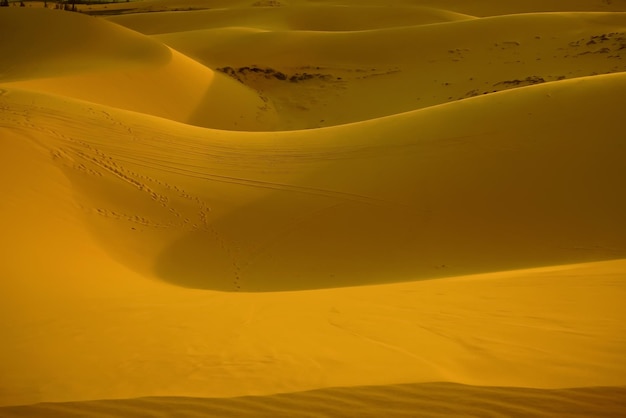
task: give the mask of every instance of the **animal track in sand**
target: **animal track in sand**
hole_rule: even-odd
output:
[[[138,215],[133,215],[122,213],[117,211],[100,208],[90,208],[82,207],[85,212],[90,213],[96,214],[103,217],[111,219],[123,220],[129,222],[143,226],[162,229],[175,227],[176,226],[173,222],[167,223],[160,223],[152,221],[145,217]]]

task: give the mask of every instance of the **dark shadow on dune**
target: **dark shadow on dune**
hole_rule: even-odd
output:
[[[283,291],[352,286],[415,279],[414,271],[424,270],[423,261],[409,254],[416,224],[408,213],[396,212],[387,207],[351,202],[335,202],[323,197],[307,196],[292,196],[291,203],[285,200],[289,193],[279,192],[250,204],[213,223],[205,229],[191,232],[170,246],[160,255],[155,266],[156,274],[164,280],[185,287],[227,291]]]
[[[277,122],[276,110],[268,99],[263,97],[255,90],[238,82],[219,71],[214,71],[213,79],[189,116],[185,123],[197,126],[232,131],[270,131],[275,130]]]
[[[558,219],[554,213],[535,214],[539,219],[528,218],[523,211],[502,215],[507,209],[496,202],[489,203],[492,213],[462,218],[457,212],[435,215],[424,209],[348,201],[335,201],[327,197],[299,196],[286,192],[275,192],[260,200],[253,202],[208,225],[205,229],[190,232],[164,250],[157,259],[154,269],[157,276],[170,283],[189,288],[231,291],[263,292],[305,290],[390,283],[428,279],[621,258],[626,256],[622,250],[609,248],[577,247],[571,244],[577,228],[582,239],[578,242],[591,242],[598,225],[571,224],[572,236],[562,236],[563,224],[551,231],[550,224]]]
[[[626,387],[591,387],[564,389],[540,389],[509,387],[473,386],[450,383],[418,383],[380,386],[365,386],[338,388],[327,388],[310,391],[262,396],[250,396],[231,398],[152,397],[143,398],[53,403],[42,403],[33,405],[0,407],[0,416],[19,417],[80,417],[96,415],[102,417],[135,418],[150,416],[161,416],[166,411],[173,411],[177,417],[215,416],[224,417],[293,417],[302,416],[303,411],[310,411],[308,416],[325,417],[337,417],[356,416],[353,411],[358,411],[358,416],[367,418],[398,417],[491,416],[524,417],[566,417],[590,418],[626,416]]]
[[[449,109],[437,109],[430,117],[441,116],[437,135],[428,140],[402,130],[411,141],[397,143],[394,147],[362,148],[351,145],[352,153],[335,159],[332,152],[315,156],[289,154],[301,175],[288,185],[263,184],[253,172],[251,180],[231,178],[233,203],[225,202],[226,216],[208,221],[205,229],[188,233],[163,251],[155,262],[155,274],[163,280],[180,286],[204,289],[259,292],[301,290],[389,283],[626,258],[626,200],[622,192],[625,174],[623,137],[613,109],[594,113],[594,121],[577,119],[577,104],[572,106],[573,115],[556,107],[566,106],[565,99],[547,107],[544,94],[531,96],[533,101],[489,107],[491,114],[476,113],[470,120],[450,120]],[[295,166],[277,163],[266,168],[284,182],[283,171]],[[599,106],[606,100],[603,93],[575,95]],[[392,133],[381,134],[381,144],[393,144]],[[362,127],[352,127],[349,135],[369,135]],[[499,128],[492,132],[483,131],[492,125]],[[251,188],[255,188],[255,198],[249,197]],[[534,114],[536,104],[543,113]],[[499,117],[507,123],[501,127]]]

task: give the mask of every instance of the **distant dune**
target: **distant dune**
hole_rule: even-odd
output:
[[[13,87],[47,92],[167,118],[172,120],[223,129],[254,130],[271,128],[275,122],[274,110],[254,92],[220,73],[216,72],[145,36],[99,19],[77,14],[67,14],[45,9],[25,10],[10,8],[2,12],[9,24],[2,28],[4,37],[25,38],[25,48],[10,44],[6,55],[12,59],[9,71],[0,75],[3,81],[20,80],[6,85]],[[41,40],[35,38],[31,25],[46,28],[46,34],[39,34]],[[79,33],[78,41],[73,41]]]
[[[362,22],[380,22],[377,16],[386,14],[371,7],[356,8],[366,19],[353,12],[354,19],[345,19],[340,22],[362,28],[356,31],[338,31],[334,28],[302,26],[299,16],[289,16],[292,8],[264,9],[265,15],[250,9],[222,9],[190,12],[190,16],[179,13],[150,13],[119,16],[111,19],[134,29],[158,28],[157,39],[217,70],[229,74],[271,100],[280,112],[282,129],[304,129],[348,123],[390,115],[516,87],[587,76],[626,71],[623,54],[626,37],[623,27],[624,13],[539,13],[501,16],[459,21],[456,15],[447,17],[449,23],[390,27],[360,26]],[[418,8],[412,13],[402,12],[402,16],[418,19],[431,18],[433,11]],[[322,8],[318,13],[334,16],[336,12]],[[195,30],[181,30],[188,21]],[[281,26],[280,30],[267,30],[267,25]],[[328,22],[322,18],[305,22]]]
[[[0,202],[0,417],[143,416],[427,416],[612,417],[626,415],[626,193],[626,147],[623,115],[626,104],[626,4],[607,0],[496,2],[424,1],[260,0],[150,0],[78,6],[81,13],[50,10],[35,2],[0,9],[0,186],[4,193]]]

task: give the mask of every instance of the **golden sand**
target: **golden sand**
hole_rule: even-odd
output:
[[[623,120],[626,97],[626,5],[617,1],[519,1],[506,3],[448,0],[379,2],[150,0],[102,5],[80,5],[81,14],[47,9],[38,4],[0,9],[0,81],[0,296],[0,416],[16,416],[242,416],[463,416],[612,417],[626,414],[626,199],[626,147]]]

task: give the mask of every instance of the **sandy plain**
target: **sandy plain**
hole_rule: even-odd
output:
[[[41,2],[0,8],[0,191],[0,417],[334,416],[626,417],[626,129],[626,1],[479,1],[147,0],[78,6],[80,13],[46,9]]]

